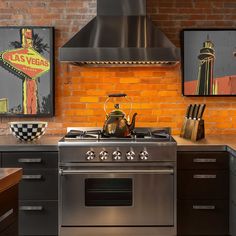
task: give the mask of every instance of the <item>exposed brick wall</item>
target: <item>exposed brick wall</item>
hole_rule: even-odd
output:
[[[147,11],[150,16],[155,23],[162,31],[166,33],[171,40],[176,46],[180,46],[179,39],[179,31],[184,28],[236,28],[236,2],[233,0],[167,0],[147,0]]]
[[[55,27],[55,56],[56,60],[55,67],[55,102],[56,116],[45,120],[49,121],[48,133],[64,133],[67,126],[102,126],[105,117],[103,106],[107,94],[111,92],[125,92],[134,100],[133,109],[138,112],[137,121],[137,126],[170,126],[175,134],[179,133],[187,104],[207,102],[207,108],[204,116],[206,123],[206,133],[236,133],[236,97],[208,98],[190,98],[181,96],[181,85],[180,66],[165,68],[152,67],[126,68],[84,68],[58,63],[58,48],[96,14],[96,0],[0,0],[0,25],[46,25]],[[147,0],[147,7],[148,11],[157,26],[168,35],[175,44],[179,46],[179,32],[182,28],[199,27],[236,27],[236,10],[235,1],[203,0]],[[15,119],[1,118],[0,129],[0,134],[8,133],[7,122]]]

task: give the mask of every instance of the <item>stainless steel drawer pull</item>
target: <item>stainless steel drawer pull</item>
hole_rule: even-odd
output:
[[[194,157],[193,162],[198,163],[215,163],[216,161],[216,159],[210,158],[195,158]]]
[[[194,177],[192,178],[197,179],[215,179],[216,177],[216,175],[207,175],[201,174],[197,174],[192,176]]]
[[[24,180],[38,180],[42,179],[43,176],[41,175],[23,175],[22,178]]]
[[[19,160],[18,158],[18,163],[41,163],[42,161],[42,159],[40,158],[20,158]]]
[[[118,169],[110,170],[89,170],[91,169],[83,170],[67,170],[59,169],[59,174],[61,175],[78,174],[94,174],[111,173],[121,173],[119,174],[125,173],[126,175],[126,173],[143,174],[147,173],[162,174],[172,175],[174,172],[174,170],[172,169],[162,169],[144,170],[146,169],[138,170],[132,169],[116,170]]]
[[[0,216],[0,223],[12,214],[13,214],[14,210],[12,209],[8,210],[7,212]]]
[[[194,205],[191,207],[195,210],[215,210],[216,207],[213,205]]]
[[[43,206],[21,206],[18,208],[22,211],[42,211],[43,210]]]

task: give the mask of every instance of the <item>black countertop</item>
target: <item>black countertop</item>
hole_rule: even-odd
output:
[[[29,142],[21,141],[16,138],[12,135],[2,135],[4,136],[0,136],[0,152],[9,151],[58,151],[58,142],[62,137],[64,135],[58,136],[60,135],[45,135],[43,136],[39,139],[35,141]]]
[[[235,155],[236,155],[236,135],[208,135],[205,139],[195,142],[181,138],[175,134],[173,137],[177,143],[177,151],[228,151]],[[38,140],[32,142],[28,142],[20,141],[12,135],[2,135],[0,138],[0,152],[9,151],[58,151],[58,142],[64,135],[44,135]]]

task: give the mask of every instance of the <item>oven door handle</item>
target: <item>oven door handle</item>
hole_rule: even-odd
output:
[[[174,169],[150,169],[152,170],[146,169],[139,169],[135,170],[131,169],[120,170],[114,169],[116,170],[103,170],[105,169],[97,170],[88,169],[84,170],[77,170],[79,169],[73,170],[69,170],[59,169],[59,174],[62,175],[66,175],[83,174],[94,174],[111,173],[117,173],[124,174],[128,173],[139,174],[151,174],[149,173],[160,174],[170,175],[174,174]]]

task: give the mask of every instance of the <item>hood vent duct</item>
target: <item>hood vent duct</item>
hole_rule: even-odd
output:
[[[62,61],[85,66],[108,66],[157,65],[174,65],[179,61],[180,55],[179,49],[175,47],[169,39],[159,30],[156,27],[146,15],[146,0],[97,0],[97,16],[94,18],[67,42],[64,46],[59,49],[59,60]]]

